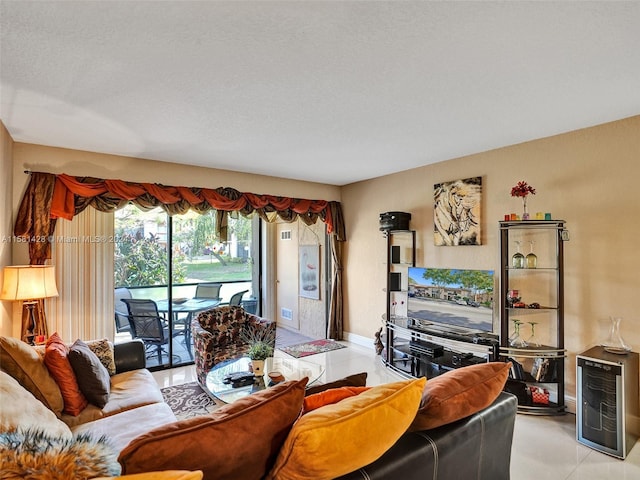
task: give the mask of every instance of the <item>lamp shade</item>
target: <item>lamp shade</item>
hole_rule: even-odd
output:
[[[50,297],[58,296],[55,278],[55,270],[54,266],[48,265],[23,265],[21,266],[8,266],[3,268],[3,283],[0,295],[0,300],[32,300]]]

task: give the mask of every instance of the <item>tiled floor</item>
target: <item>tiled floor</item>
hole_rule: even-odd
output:
[[[627,459],[623,461],[591,449],[577,442],[575,432],[575,416],[571,414],[556,417],[517,415],[512,452],[511,471],[511,480],[640,480],[640,442],[637,442]],[[364,371],[368,372],[367,384],[371,386],[403,378],[385,368],[373,350],[347,342],[348,348],[308,357],[305,360],[324,365],[326,371],[319,381],[324,382],[334,380],[350,374]],[[191,366],[153,373],[161,387],[195,381],[194,367]]]

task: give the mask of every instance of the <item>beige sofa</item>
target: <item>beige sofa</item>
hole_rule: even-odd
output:
[[[76,416],[63,413],[63,402],[60,389],[49,373],[45,364],[43,347],[33,347],[15,338],[0,337],[0,432],[7,432],[13,427],[33,427],[69,438],[88,433],[95,437],[106,436],[116,452],[122,450],[132,439],[157,427],[176,421],[175,415],[164,401],[156,381],[145,367],[144,345],[139,340],[112,345],[106,340],[87,342],[90,347],[95,346],[97,352],[101,352],[100,360],[110,371],[110,393],[107,402],[102,409],[90,404]]]

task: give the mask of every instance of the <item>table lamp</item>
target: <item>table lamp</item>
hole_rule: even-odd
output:
[[[32,344],[37,335],[46,335],[46,318],[43,306],[40,325],[36,320],[34,311],[41,299],[58,296],[55,278],[55,267],[50,265],[24,265],[20,266],[8,266],[3,268],[3,283],[0,295],[0,300],[23,301],[23,340]]]

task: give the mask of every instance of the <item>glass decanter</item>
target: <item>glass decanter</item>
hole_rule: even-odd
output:
[[[516,252],[512,257],[512,267],[517,269],[524,268],[525,266],[525,257],[520,251],[520,246],[521,242],[519,241],[515,241],[516,245]]]
[[[534,269],[537,268],[537,257],[533,252],[533,247],[535,243],[535,241],[530,241],[530,251],[531,252],[526,255],[526,268]]]
[[[631,347],[627,344],[625,342],[621,335],[620,330],[621,317],[614,317],[610,317],[611,322],[609,336],[603,345],[606,352],[617,354],[625,354],[631,351]]]

